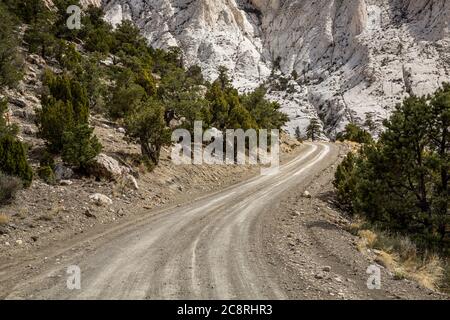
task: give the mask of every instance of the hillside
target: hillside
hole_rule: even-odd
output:
[[[284,82],[295,79],[280,90],[278,84],[268,96],[280,102],[290,117],[288,128],[293,135],[297,126],[304,131],[311,117],[319,117],[323,123],[329,137],[333,137],[350,122],[365,126],[377,135],[383,119],[387,118],[394,106],[404,98],[412,94],[420,95],[431,93],[445,81],[450,80],[449,29],[450,2],[443,0],[338,0],[303,1],[299,0],[238,0],[234,1],[216,0],[152,0],[142,1],[120,0],[103,0],[102,6],[106,12],[106,19],[115,25],[126,18],[134,21],[150,44],[164,48],[176,46],[182,47],[186,63],[200,65],[207,79],[214,79],[217,75],[218,66],[223,65],[233,71],[234,83],[242,90],[254,88],[264,81],[277,82],[271,76],[272,72]],[[375,127],[366,125],[368,119],[376,123]]]

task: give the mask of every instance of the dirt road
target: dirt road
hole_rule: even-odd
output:
[[[180,298],[201,299],[218,298],[222,299],[237,298],[261,299],[268,298],[281,299],[287,297],[279,285],[278,273],[265,261],[263,235],[259,233],[262,215],[271,214],[268,209],[283,193],[294,185],[305,183],[337,157],[337,147],[327,144],[306,145],[298,157],[283,166],[278,174],[273,176],[259,176],[218,193],[166,211],[143,220],[136,225],[125,226],[91,241],[80,250],[65,251],[55,266],[23,283],[19,283],[7,294],[7,298],[102,298],[159,299]],[[66,270],[68,265],[77,265],[81,268],[82,289],[70,291],[66,285]]]
[[[216,193],[164,211],[104,232],[75,245],[61,245],[42,267],[32,272],[32,276],[21,278],[20,271],[10,275],[7,267],[0,271],[0,283],[9,284],[8,289],[0,290],[3,297],[10,299],[30,298],[59,299],[283,299],[308,297],[307,293],[309,286],[291,271],[287,264],[270,252],[274,247],[268,243],[275,243],[283,237],[277,223],[281,214],[280,199],[297,188],[311,184],[325,170],[338,161],[339,147],[330,143],[304,144],[298,157],[283,165],[279,173],[273,176],[258,176],[250,180]],[[81,290],[68,290],[66,272],[69,265],[78,265],[81,271]],[[328,293],[310,296],[314,298],[329,298]],[[353,298],[365,297],[366,292],[358,293]],[[358,281],[362,284],[365,276],[364,270]]]

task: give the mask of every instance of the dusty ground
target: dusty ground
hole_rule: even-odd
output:
[[[367,266],[374,263],[355,249],[355,238],[342,229],[348,221],[332,208],[329,183],[342,149],[332,144],[304,145],[296,158],[284,164],[279,174],[271,177],[257,176],[247,181],[206,196],[146,214],[144,210],[139,217],[130,217],[112,226],[99,226],[87,232],[28,255],[10,266],[2,264],[0,271],[1,297],[13,299],[28,298],[70,298],[81,299],[102,298],[121,299],[125,298],[146,299],[196,298],[209,299],[348,299],[437,299],[445,297],[424,289],[409,281],[394,281],[388,272],[383,271],[382,290],[372,291],[367,289]],[[74,264],[80,266],[82,273],[82,290],[76,291],[66,290],[66,268]],[[312,199],[301,197],[306,188],[312,193]]]
[[[297,299],[445,299],[449,297],[421,287],[416,283],[408,280],[395,280],[392,273],[375,262],[376,255],[369,251],[363,254],[358,250],[357,245],[359,238],[346,231],[348,226],[351,222],[347,216],[336,208],[332,182],[335,169],[340,159],[335,159],[335,163],[315,175],[308,185],[299,185],[283,197],[273,210],[278,213],[267,217],[265,222],[268,247],[268,259],[275,265],[280,266],[280,273],[292,275],[284,283],[290,298]],[[365,273],[370,265],[376,265],[382,269],[381,284],[381,290],[368,290],[367,283],[369,275]],[[306,189],[313,197],[308,198],[303,195]],[[341,150],[340,158],[346,154],[346,148]]]

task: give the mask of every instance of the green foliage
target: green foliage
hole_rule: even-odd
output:
[[[384,123],[386,130],[381,136],[379,142],[365,145],[356,156],[350,156],[340,165],[336,174],[335,184],[341,203],[354,212],[365,216],[369,221],[377,223],[395,232],[408,233],[420,246],[448,250],[450,241],[448,233],[450,221],[448,213],[450,196],[448,186],[450,162],[449,156],[450,150],[450,85],[445,86],[430,97],[412,97],[405,99],[402,105],[398,105],[389,120]]]
[[[63,145],[62,137],[65,130],[73,128],[74,124],[73,113],[73,109],[70,103],[65,103],[64,101],[48,98],[42,108],[37,114],[39,131],[39,136],[47,141],[48,148],[51,152],[56,153],[62,151]]]
[[[321,127],[318,120],[316,118],[312,118],[314,119],[311,119],[306,131],[307,131],[307,138],[313,140],[311,141],[315,141],[318,136],[320,135],[321,131]]]
[[[28,27],[24,35],[24,41],[28,46],[29,52],[38,54],[45,58],[50,58],[55,57],[56,53],[57,53],[60,42],[55,36],[56,32],[56,26],[55,22],[56,18],[55,13],[45,8],[41,10],[37,13]]]
[[[340,141],[352,141],[354,142],[368,144],[373,143],[373,139],[370,133],[366,131],[354,124],[348,124],[345,129],[345,132],[341,133],[338,134],[336,138]]]
[[[88,124],[89,112],[89,101],[86,88],[79,81],[74,79],[67,74],[56,76],[47,72],[44,82],[48,91],[42,96],[42,109],[38,113],[38,123],[40,136],[47,141],[49,151],[53,153],[62,153],[63,160],[68,164],[84,170],[88,164],[101,150],[101,146]]]
[[[212,116],[212,126],[213,126],[219,129],[224,129],[226,126],[228,114],[230,107],[227,100],[227,93],[222,89],[222,85],[221,81],[215,81],[210,88],[206,94],[206,98],[209,102]]]
[[[88,100],[89,108],[94,111],[101,112],[105,111],[107,95],[108,95],[108,86],[106,80],[107,76],[105,70],[101,66],[100,62],[100,57],[96,54],[92,54],[86,58],[82,59],[80,66],[81,66],[76,74],[77,79],[86,89]]]
[[[87,123],[89,115],[89,104],[86,89],[78,81],[73,79],[67,74],[57,76],[47,72],[44,78],[44,83],[46,87],[46,91],[42,97],[42,109],[37,112],[37,119],[40,136],[46,140],[50,151],[56,153],[62,151],[63,145],[63,135],[64,131],[70,131],[78,124]]]
[[[102,147],[97,138],[93,133],[93,129],[86,124],[80,124],[72,130],[63,132],[63,145],[62,158],[64,162],[72,166],[85,170],[90,163],[100,152]]]
[[[335,174],[335,179],[333,183],[336,189],[337,197],[339,204],[346,210],[351,212],[353,208],[352,203],[352,198],[355,194],[356,187],[355,184],[355,170],[357,158],[353,153],[349,153],[342,163],[338,167]]]
[[[191,79],[194,84],[196,85],[200,85],[204,84],[205,81],[203,76],[201,67],[197,65],[192,65],[186,72],[186,76],[190,79]]]
[[[112,52],[120,56],[121,58],[126,57],[142,57],[149,51],[144,39],[140,34],[139,29],[135,26],[133,22],[129,20],[124,20],[116,29],[113,33],[114,38],[113,43]]]
[[[46,151],[45,150],[41,156],[40,162],[40,166],[37,173],[40,178],[46,182],[46,183],[51,185],[56,183],[56,178],[54,173],[55,167],[55,163],[53,155]]]
[[[67,104],[70,105],[73,111],[71,116],[76,123],[85,123],[88,121],[89,113],[89,101],[86,89],[78,80],[65,73],[61,75],[57,76],[47,73],[44,83],[48,89],[48,94],[43,96],[43,104],[47,103],[47,99],[51,100],[54,99],[58,101],[62,101]]]
[[[7,9],[4,4],[0,3],[0,87],[7,86],[14,87],[21,78],[22,78],[23,60],[18,51],[18,46],[20,41],[18,36],[17,23],[15,19]]]
[[[77,67],[78,68],[81,66],[82,58],[81,54],[78,52],[74,44],[63,41],[60,44],[59,52],[57,54],[57,58],[60,63],[60,65],[64,68],[69,71],[77,71]]]
[[[26,150],[23,144],[19,141],[12,135],[2,135],[0,138],[0,170],[5,173],[11,175],[16,176],[22,179],[24,186],[27,187],[31,185],[33,174],[32,170],[28,163],[27,158]]]
[[[127,136],[133,140],[140,144],[143,156],[149,160],[154,164],[158,164],[159,162],[161,148],[166,145],[170,145],[171,141],[171,136],[170,131],[166,126],[164,118],[164,108],[158,100],[148,99],[143,101],[139,107],[126,118]]]
[[[55,163],[54,156],[50,153],[47,151],[43,151],[43,152],[40,158],[40,165],[41,167],[45,166],[49,166],[53,171],[55,168]]]
[[[16,137],[18,130],[17,126],[13,125],[10,125],[5,121],[4,114],[7,109],[7,105],[6,100],[0,100],[0,170],[8,175],[16,176],[22,179],[24,186],[28,187],[31,183],[33,175],[32,170],[28,163],[26,151],[25,147]]]
[[[136,74],[129,69],[124,69],[117,75],[116,83],[110,103],[109,109],[109,113],[110,117],[114,119],[123,118],[132,112],[139,106],[142,101],[146,99],[148,95],[143,87],[137,84],[137,78]]]
[[[279,111],[280,105],[276,102],[272,102],[266,99],[265,96],[267,92],[267,89],[263,87],[259,87],[254,91],[250,93],[242,95],[242,103],[249,112],[254,119],[257,124],[259,128],[270,129],[281,129],[285,124],[289,120],[287,115]]]
[[[56,183],[56,180],[54,172],[51,167],[47,165],[48,166],[40,166],[37,173],[40,178],[47,183],[47,184],[52,185]]]
[[[2,0],[3,3],[5,3],[6,7],[19,18],[24,22],[28,24],[32,23],[40,13],[47,9],[45,7],[44,1],[40,0]]]
[[[83,27],[80,35],[85,41],[85,46],[86,50],[93,52],[97,52],[103,54],[109,53],[114,43],[114,37],[112,33],[112,29],[110,25],[103,20],[103,9],[92,6],[89,6],[84,17],[82,21]]]

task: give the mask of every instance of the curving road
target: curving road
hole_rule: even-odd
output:
[[[335,161],[339,152],[338,147],[331,143],[306,144],[297,158],[282,166],[280,172],[273,176],[259,176],[219,192],[177,207],[172,208],[101,236],[90,244],[89,248],[23,284],[18,283],[9,294],[9,298],[28,297],[54,299],[262,299],[282,299],[288,297],[283,289],[283,272],[275,265],[268,263],[265,252],[264,234],[268,228],[264,224],[264,216],[275,214],[277,201],[284,192],[297,185],[310,183],[315,175]],[[73,263],[81,268],[82,290],[68,290],[66,286],[66,267]]]

